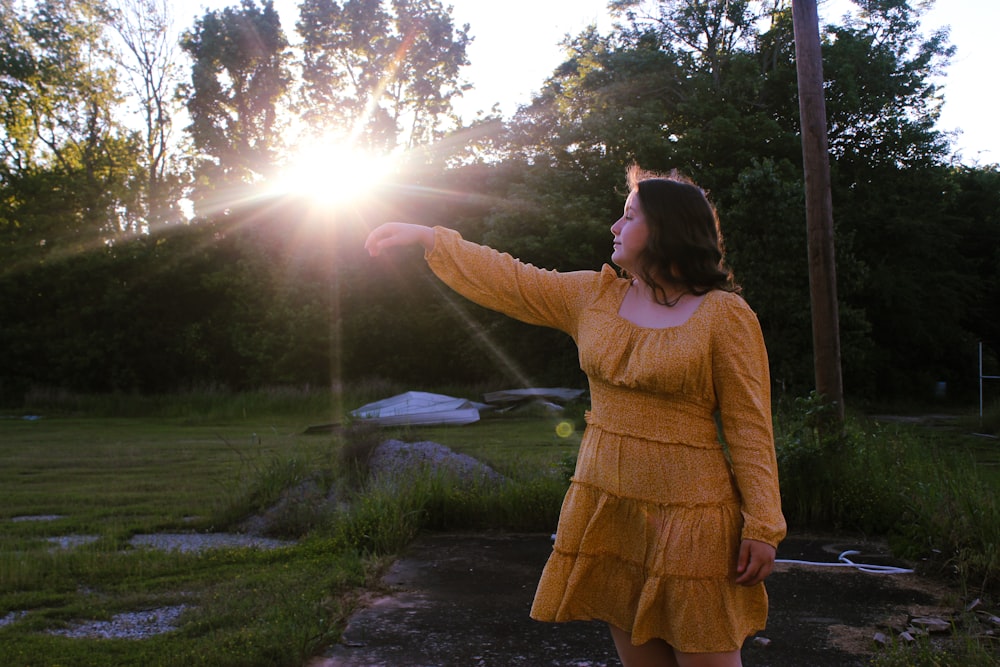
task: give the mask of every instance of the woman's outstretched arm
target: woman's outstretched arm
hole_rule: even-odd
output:
[[[395,222],[390,222],[382,225],[373,230],[366,239],[365,247],[372,257],[378,256],[382,250],[397,246],[404,246],[420,244],[428,252],[433,249],[434,241],[434,233],[432,228],[420,225]]]
[[[394,246],[416,246],[424,248],[427,264],[437,277],[458,293],[481,306],[500,312],[527,323],[551,327],[575,335],[580,311],[594,299],[595,289],[606,280],[598,272],[582,271],[566,273],[540,269],[489,247],[463,240],[458,232],[450,229],[392,222],[376,227],[368,236],[364,246],[373,257]]]

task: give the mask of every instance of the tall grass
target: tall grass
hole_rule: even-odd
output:
[[[565,486],[558,480],[522,482],[509,481],[499,484],[470,484],[446,474],[425,471],[408,477],[404,483],[399,479],[372,484],[356,497],[347,510],[332,515],[318,533],[329,537],[345,548],[358,549],[371,557],[399,553],[423,529],[444,530],[493,529],[536,531],[553,529]]]
[[[977,460],[971,438],[947,438],[929,431],[927,426],[884,424],[858,417],[849,417],[841,434],[825,436],[814,418],[818,414],[815,397],[781,409],[776,417],[776,435],[784,511],[791,525],[843,529],[888,536],[895,554],[921,562],[928,570],[954,577],[966,588],[995,593],[1000,591],[1000,499],[996,492],[997,472]]]
[[[320,534],[373,555],[393,554],[404,546],[421,530],[505,529],[519,531],[553,531],[575,457],[551,450],[549,465],[523,465],[512,455],[499,468],[504,477],[502,481],[468,480],[444,470],[425,469],[409,470],[402,476],[372,477],[367,466],[373,451],[384,440],[397,434],[362,425],[353,425],[339,430],[328,453],[318,459],[273,453],[245,457],[242,474],[214,513],[211,525],[231,529],[248,516],[267,514],[269,536],[294,538],[310,534]],[[427,435],[409,430],[408,439],[426,439]],[[495,424],[488,426],[486,432],[504,428]],[[478,456],[491,453],[489,447]]]

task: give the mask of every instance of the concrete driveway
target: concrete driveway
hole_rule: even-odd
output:
[[[537,578],[551,549],[550,535],[489,533],[485,534],[428,534],[420,537],[384,576],[385,591],[372,595],[351,620],[341,642],[311,663],[310,667],[620,667],[607,628],[601,623],[548,624],[536,622],[527,617]],[[767,584],[772,604],[768,629],[746,643],[743,653],[744,667],[863,667],[877,648],[872,638],[883,625],[904,622],[908,615],[943,611],[944,590],[914,574],[871,574],[852,569],[779,563]],[[850,559],[857,563],[894,564],[883,544],[833,536],[792,535],[779,547],[778,559],[833,563],[844,550],[861,551]]]

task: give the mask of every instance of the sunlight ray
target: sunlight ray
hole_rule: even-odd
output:
[[[459,321],[470,337],[492,360],[494,365],[506,378],[515,382],[521,388],[531,388],[537,386],[530,376],[507,351],[503,344],[497,341],[489,333],[468,311],[464,298],[449,290],[434,276],[426,272],[419,272],[423,280],[427,281],[437,295]],[[412,274],[408,271],[404,272],[396,268],[396,276],[404,280],[412,280]]]
[[[480,347],[488,353],[497,367],[508,377],[515,379],[520,388],[531,388],[537,386],[528,375],[499,342],[495,341],[480,323],[471,316],[458,296],[443,287],[439,281],[433,279],[435,289],[447,304],[452,312],[457,316],[473,339],[477,341]]]

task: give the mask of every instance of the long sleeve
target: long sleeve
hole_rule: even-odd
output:
[[[724,435],[729,448],[736,480],[742,499],[742,511],[744,519],[743,538],[761,541],[776,546],[786,534],[786,525],[782,512],[773,431],[770,395],[770,380],[766,348],[756,315],[740,298],[732,297],[726,327],[717,329],[712,336],[712,361],[715,389],[721,415]]]
[[[593,287],[601,274],[590,271],[562,273],[537,268],[491,248],[463,240],[457,231],[436,226],[434,247],[426,253],[426,259],[433,272],[448,286],[473,302],[527,323],[555,328],[576,337],[580,314],[594,291]]]

